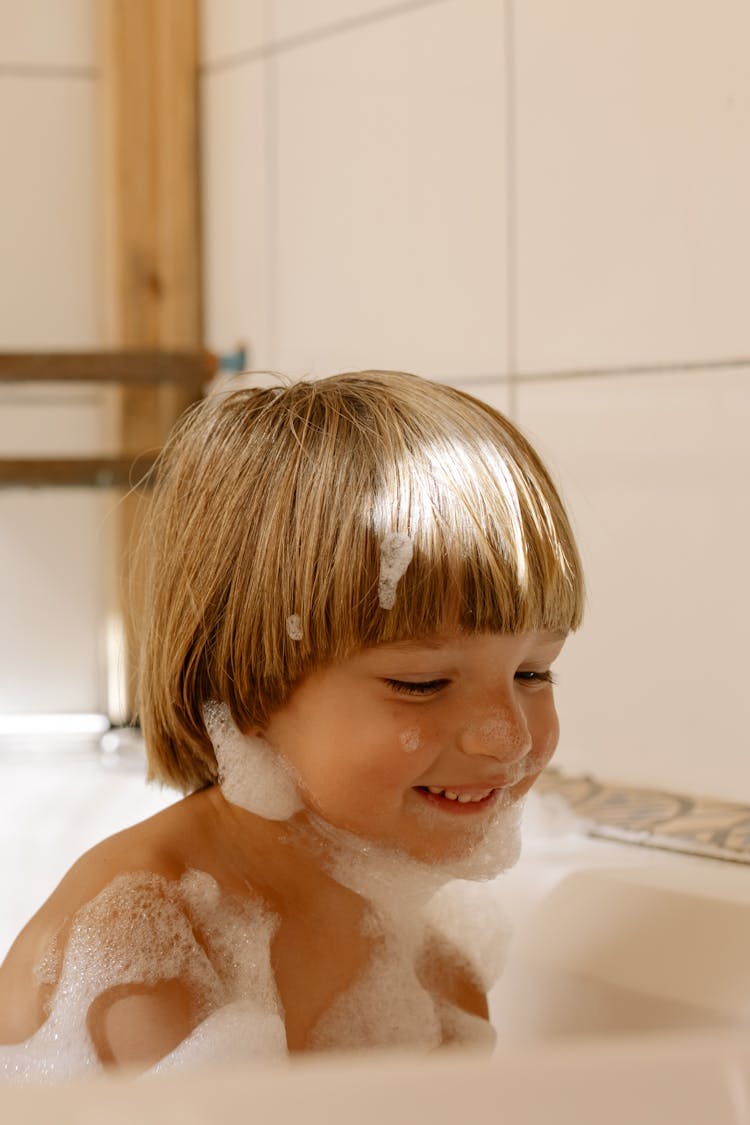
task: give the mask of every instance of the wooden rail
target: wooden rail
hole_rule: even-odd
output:
[[[78,353],[0,353],[0,385],[37,383],[70,384],[79,382],[127,386],[134,392],[164,385],[177,386],[187,402],[200,398],[202,389],[217,369],[217,359],[210,352],[191,350],[133,350]],[[149,472],[156,458],[156,453],[140,453],[131,455],[123,454],[113,457],[0,458],[0,488],[85,487],[129,489],[147,487],[150,482]]]
[[[135,458],[124,457],[106,458],[80,458],[0,459],[0,488],[85,487],[127,489],[148,487],[150,483],[150,473],[157,456],[142,454]]]
[[[201,387],[216,373],[217,359],[209,352],[181,350],[162,351],[135,350],[76,353],[0,353],[0,383],[33,382],[65,383],[78,382],[114,383],[136,387],[144,387],[171,384],[193,391],[198,398]]]

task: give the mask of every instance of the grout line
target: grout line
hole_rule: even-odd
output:
[[[29,407],[49,406],[74,408],[95,406],[99,407],[102,403],[101,394],[88,394],[83,397],[65,397],[56,392],[52,392],[49,396],[43,395],[36,396],[21,392],[16,395],[6,394],[0,394],[0,404],[5,407],[14,407],[18,406]]]
[[[279,227],[278,180],[278,154],[277,69],[275,56],[269,52],[263,59],[264,98],[265,102],[264,114],[265,136],[264,150],[265,160],[266,220],[264,224],[264,262],[266,293],[266,356],[264,366],[276,370],[278,366],[278,300],[279,296],[278,271]],[[273,0],[262,0],[262,32],[265,37],[272,38],[275,27],[273,13]]]
[[[98,68],[90,67],[60,66],[36,64],[0,64],[0,78],[7,77],[13,78],[54,79],[92,80],[101,77]]]
[[[241,51],[211,62],[201,64],[199,70],[205,74],[215,73],[258,61],[274,54],[284,53],[385,21],[445,2],[448,0],[404,0],[387,8],[340,20],[320,28],[290,36]]]
[[[474,374],[446,375],[440,377],[455,383],[507,383],[512,386],[529,385],[591,379],[604,379],[612,377],[625,377],[643,375],[676,375],[688,372],[710,372],[750,369],[750,356],[721,360],[689,361],[595,368],[563,369],[538,372],[483,372]]]
[[[503,0],[504,11],[505,117],[506,217],[506,370],[508,374],[508,413],[511,419],[518,421],[517,348],[517,329],[518,325],[517,308],[517,195],[516,172],[516,89],[515,66],[515,16],[513,0]]]

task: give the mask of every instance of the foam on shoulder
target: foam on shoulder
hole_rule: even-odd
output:
[[[65,948],[60,974],[44,1024],[24,1043],[0,1046],[0,1076],[7,1081],[57,1081],[100,1070],[102,1065],[91,1033],[89,1016],[93,1003],[114,990],[143,988],[173,979],[183,983],[193,1001],[197,1029],[214,1013],[235,1002],[253,1024],[244,1030],[244,1040],[271,1054],[278,1054],[283,1024],[269,950],[279,920],[259,900],[223,895],[210,874],[190,870],[179,882],[146,872],[121,874],[75,914]],[[36,975],[47,978],[46,953]]]

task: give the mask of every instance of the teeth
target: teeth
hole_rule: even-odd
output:
[[[460,794],[453,790],[440,788],[435,786],[427,786],[428,791],[434,795],[440,795],[447,799],[461,803],[477,803],[483,800],[493,792],[491,788],[483,791],[477,794],[462,793]]]

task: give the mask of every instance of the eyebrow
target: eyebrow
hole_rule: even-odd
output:
[[[416,640],[408,640],[390,643],[383,646],[395,651],[404,652],[411,652],[421,650],[440,650],[445,648],[448,642],[431,639]]]
[[[406,653],[423,650],[437,651],[449,647],[452,641],[439,640],[432,638],[422,638],[392,642],[382,646],[394,651]],[[569,634],[564,630],[550,630],[540,639],[542,643],[552,643],[565,640]]]

